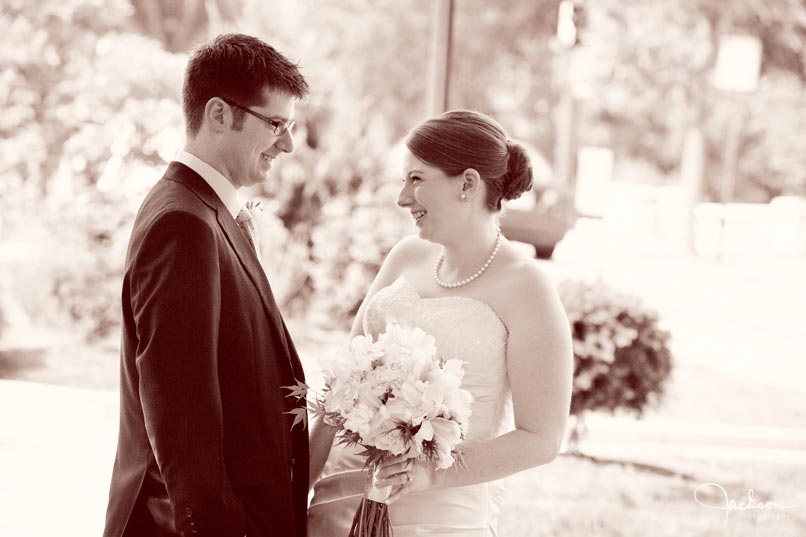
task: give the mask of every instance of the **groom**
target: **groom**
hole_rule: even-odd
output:
[[[104,536],[304,537],[306,530],[306,507],[308,487],[308,439],[301,427],[291,428],[293,403],[282,388],[302,379],[304,374],[254,247],[258,244],[238,190],[265,182],[276,156],[293,151],[292,125],[296,101],[305,97],[309,87],[297,67],[266,43],[247,35],[227,34],[193,52],[187,66],[182,94],[188,142],[144,201],[135,222],[126,259],[122,293],[123,309],[120,428]]]

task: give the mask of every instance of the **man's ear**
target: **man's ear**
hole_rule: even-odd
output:
[[[207,103],[204,110],[204,122],[215,132],[222,132],[226,130],[231,126],[233,119],[231,108],[224,101],[217,97],[212,97]]]

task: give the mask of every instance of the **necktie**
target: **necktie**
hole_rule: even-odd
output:
[[[249,243],[253,248],[259,260],[260,258],[260,253],[256,227],[255,226],[254,221],[250,212],[247,208],[242,208],[236,218],[236,222],[239,228]]]

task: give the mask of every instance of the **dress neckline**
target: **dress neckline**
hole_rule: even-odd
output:
[[[393,285],[399,282],[403,282],[417,299],[421,301],[441,301],[445,300],[452,301],[465,301],[477,304],[490,313],[502,327],[507,335],[509,334],[508,328],[500,316],[491,305],[484,301],[472,297],[460,296],[451,296],[425,297],[420,294],[411,282],[401,275],[393,283]]]

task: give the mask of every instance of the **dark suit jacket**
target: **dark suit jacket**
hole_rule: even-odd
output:
[[[146,198],[136,218],[127,254],[122,293],[123,314],[120,427],[104,537],[167,535],[227,537],[300,537],[305,535],[308,475],[308,438],[299,425],[291,432],[291,416],[282,414],[298,404],[285,396],[289,392],[281,388],[304,378],[302,367],[257,256],[212,188],[190,168],[174,161]]]

